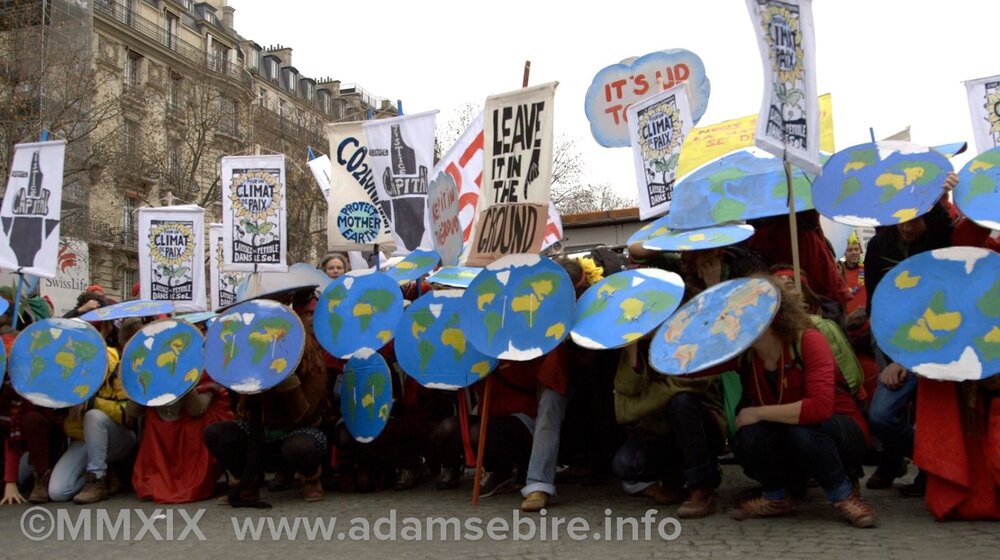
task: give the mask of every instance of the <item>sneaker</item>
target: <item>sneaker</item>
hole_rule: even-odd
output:
[[[657,483],[646,488],[634,496],[652,498],[656,504],[666,506],[677,504],[683,502],[683,495],[679,489],[665,487]]]
[[[689,499],[681,504],[677,511],[677,516],[682,519],[694,519],[706,517],[717,512],[716,494],[714,490],[697,488],[692,491]]]
[[[759,518],[783,516],[790,514],[793,510],[792,501],[787,498],[772,500],[761,496],[744,502],[738,507],[730,511],[730,518],[740,521],[753,518]]]
[[[903,497],[912,498],[921,498],[925,496],[926,492],[926,475],[923,471],[919,471],[911,484],[905,485],[899,488],[899,492]]]
[[[450,468],[446,467],[441,469],[436,485],[437,490],[444,490],[457,488],[459,486],[461,477],[461,468]]]
[[[394,489],[399,491],[412,489],[417,483],[417,477],[413,470],[407,469],[398,469],[396,473],[396,479],[394,485]]]
[[[86,472],[84,479],[84,485],[80,491],[73,498],[73,502],[77,504],[89,504],[98,502],[108,497],[108,491],[106,478],[97,478],[95,474],[91,472]]]
[[[28,502],[36,504],[46,503],[50,501],[48,491],[48,487],[52,471],[50,469],[44,473],[41,477],[36,478],[34,486],[28,498]]]
[[[833,504],[835,508],[839,511],[842,517],[858,528],[867,528],[875,526],[877,519],[877,515],[875,511],[872,507],[855,496],[851,497]]]
[[[484,471],[480,483],[480,497],[489,497],[498,494],[509,493],[515,489],[515,476],[513,472],[509,471]]]
[[[540,491],[534,491],[529,493],[521,503],[521,511],[530,513],[537,512],[547,507],[549,495],[547,493]]]

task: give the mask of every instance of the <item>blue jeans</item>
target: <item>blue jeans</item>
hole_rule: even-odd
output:
[[[668,485],[680,486],[680,473],[690,489],[716,489],[721,481],[717,458],[724,448],[724,436],[714,415],[692,393],[679,393],[670,400],[665,409],[671,432],[663,437],[643,432],[633,433],[616,454],[613,461],[613,472],[622,482],[626,492],[637,493],[665,478]]]
[[[909,408],[916,400],[917,376],[909,371],[902,385],[899,389],[891,389],[880,382],[872,399],[869,410],[869,423],[873,434],[877,436],[883,445],[883,452],[880,464],[894,470],[900,463],[904,457],[913,457],[914,428],[909,419]]]
[[[90,472],[101,478],[105,477],[108,461],[116,461],[126,458],[136,446],[136,436],[134,432],[115,422],[103,412],[93,408],[85,413],[83,420],[84,442],[74,442],[58,461],[53,469],[49,483],[49,493],[51,501],[65,501],[74,497],[84,486],[84,472]]]
[[[865,445],[862,429],[848,417],[843,415],[834,415],[830,420],[818,425],[792,425],[769,422],[760,422],[738,429],[736,437],[739,450],[738,456],[746,474],[762,484],[764,496],[771,499],[783,498],[789,482],[801,478],[803,474],[811,476],[820,484],[831,502],[842,501],[850,496],[852,488],[845,470],[845,465],[853,466],[859,461]]]
[[[556,493],[555,480],[560,444],[561,429],[570,398],[546,387],[539,398],[530,458],[527,472],[526,485],[522,490],[522,495],[527,497],[530,492],[541,491],[553,497]]]

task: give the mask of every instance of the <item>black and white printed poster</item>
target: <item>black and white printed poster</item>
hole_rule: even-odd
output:
[[[285,155],[235,156],[222,158],[222,181],[224,252],[224,269],[228,271],[245,272],[263,271],[286,272],[287,238],[285,172]]]
[[[206,309],[206,300],[204,258],[204,209],[193,205],[153,208],[140,208],[139,213],[139,240],[140,294],[143,299],[172,302],[178,312],[202,311]]]
[[[0,268],[51,279],[56,277],[58,260],[63,173],[66,142],[59,141],[19,144],[15,146],[14,156],[0,214],[2,225],[0,229]]]

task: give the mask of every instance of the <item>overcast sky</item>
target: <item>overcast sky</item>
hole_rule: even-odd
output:
[[[745,0],[675,0],[586,3],[509,0],[494,3],[450,0],[381,0],[370,2],[303,0],[229,0],[235,11],[235,30],[263,46],[279,44],[293,48],[293,64],[306,77],[328,77],[360,85],[374,95],[402,101],[407,114],[439,108],[438,127],[443,127],[466,102],[481,106],[488,95],[520,88],[524,60],[531,60],[531,85],[557,80],[555,132],[573,139],[586,160],[588,183],[610,183],[620,192],[635,195],[635,176],[629,148],[603,148],[592,138],[583,108],[586,91],[598,71],[625,58],[671,48],[689,49],[703,59],[712,90],[702,125],[756,113],[761,102],[762,68]],[[991,0],[949,0],[938,4],[900,0],[814,0],[819,93],[832,93],[837,149],[868,141],[870,126],[880,138],[912,125],[913,142],[930,145],[966,140],[974,145],[963,80],[1000,74],[995,15],[997,4]],[[955,159],[959,167],[969,156]]]

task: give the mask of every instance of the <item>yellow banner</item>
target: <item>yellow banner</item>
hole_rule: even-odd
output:
[[[754,145],[754,136],[758,114],[725,121],[720,123],[692,129],[683,143],[678,168],[677,178],[681,178],[702,165],[725,154]],[[820,123],[820,150],[831,154],[835,152],[832,110],[832,94],[825,94],[819,97]]]

